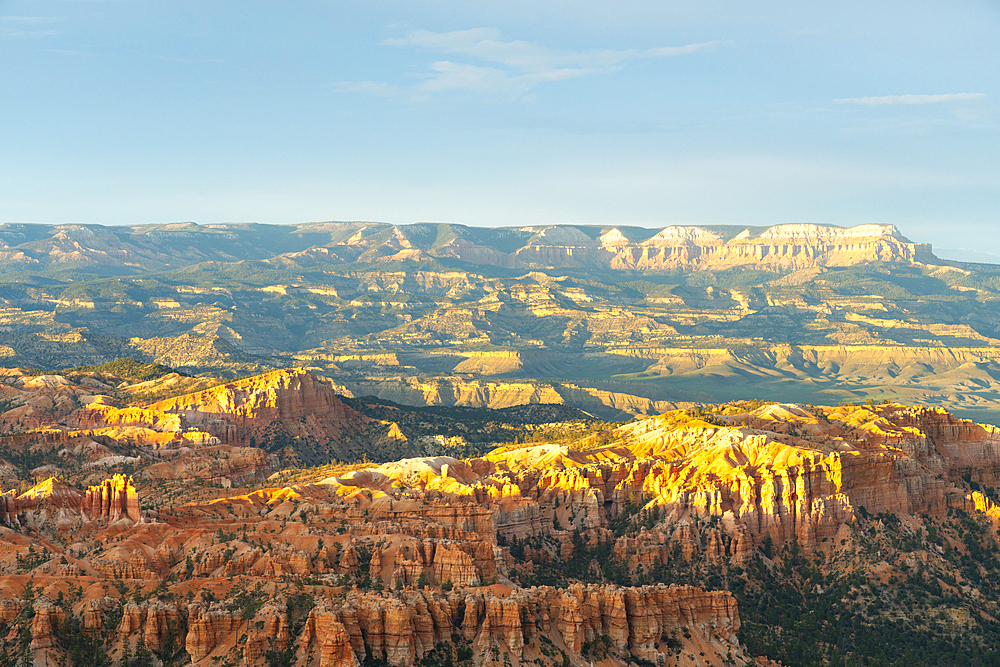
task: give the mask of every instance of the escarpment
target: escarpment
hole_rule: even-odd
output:
[[[152,409],[180,417],[187,427],[202,426],[227,443],[240,437],[240,431],[262,424],[308,416],[325,418],[336,423],[352,420],[362,421],[362,417],[338,400],[330,384],[308,372],[286,370],[267,374],[153,404]]]
[[[71,665],[83,651],[96,662],[243,667],[567,667],[867,664],[883,659],[920,664],[992,664],[1000,647],[1000,431],[955,415],[992,416],[1000,359],[995,309],[998,291],[991,268],[940,261],[889,225],[636,228],[543,225],[493,230],[448,225],[326,224],[257,231],[282,237],[283,255],[266,249],[232,266],[214,243],[245,228],[100,232],[100,252],[91,254],[86,230],[63,228],[59,240],[22,249],[42,269],[76,246],[80,263],[125,261],[112,236],[126,234],[135,275],[101,285],[84,276],[3,287],[5,368],[0,375],[0,663]],[[204,240],[204,252],[154,252],[159,238]],[[140,272],[184,266],[187,255],[217,262],[150,280]],[[925,404],[810,405],[899,395]],[[712,403],[751,394],[765,400]]]
[[[733,597],[725,592],[709,592],[690,586],[648,586],[627,588],[579,585],[562,590],[544,587],[497,593],[490,589],[443,592],[411,590],[390,594],[350,592],[345,596],[317,600],[306,610],[293,598],[285,601],[279,592],[255,591],[249,614],[238,597],[215,603],[159,601],[125,602],[112,597],[94,598],[78,604],[82,628],[93,635],[107,634],[119,651],[128,646],[133,655],[144,649],[162,655],[183,651],[193,664],[212,664],[219,655],[228,655],[235,664],[253,665],[270,652],[288,650],[296,665],[355,666],[374,659],[396,667],[411,667],[445,646],[472,651],[490,664],[521,664],[549,654],[579,656],[591,645],[605,641],[609,651],[661,663],[674,654],[674,638],[684,633],[692,643],[744,659],[736,635],[741,623]],[[10,600],[11,622],[30,611],[34,617],[28,629],[31,655],[44,659],[58,658],[59,626],[72,612],[44,597],[33,601]],[[262,604],[264,595],[277,596]]]
[[[592,236],[572,227],[549,227],[532,229],[523,246],[511,252],[504,253],[459,237],[430,251],[431,255],[453,257],[475,264],[490,264],[507,268],[603,266],[619,270],[714,269],[751,265],[798,269],[817,266],[843,266],[869,261],[889,261],[912,262],[933,260],[930,245],[913,243],[901,235],[894,226],[873,224],[844,228],[812,224],[785,224],[757,230],[745,229],[737,233],[694,226],[669,226],[655,233],[623,228],[602,229],[600,235]]]
[[[912,262],[931,257],[930,245],[909,243],[892,225],[862,225],[847,229],[841,229],[809,224],[776,225],[756,235],[747,230],[726,241],[720,235],[700,228],[668,227],[651,238],[636,244],[624,244],[620,238],[608,238],[606,248],[615,252],[609,264],[616,269],[653,269],[695,267],[702,268],[721,268],[748,264],[798,269],[815,266],[837,266],[869,261],[899,261]]]
[[[593,543],[612,540],[613,526],[634,513],[655,516],[641,538],[618,538],[615,550],[622,553],[661,545],[665,559],[677,544],[737,562],[766,540],[779,545],[793,540],[806,549],[821,549],[847,538],[860,512],[944,517],[950,508],[968,506],[968,489],[954,483],[964,474],[992,487],[1000,459],[1000,436],[994,428],[957,419],[943,411],[892,406],[805,409],[778,405],[739,415],[709,415],[710,422],[685,416],[681,411],[633,422],[616,430],[609,447],[581,452],[549,445],[529,447],[449,466],[447,473],[428,479],[427,491],[456,499],[467,498],[492,510],[498,536],[522,542],[542,535],[557,538],[564,558],[573,552],[571,537],[577,533]],[[715,516],[719,521],[707,534],[702,523]]]
[[[814,224],[785,224],[768,227],[714,226],[669,226],[659,230],[620,226],[533,225],[514,228],[483,228],[452,224],[391,225],[382,223],[329,222],[289,226],[225,224],[225,234],[218,234],[215,226],[188,226],[183,231],[169,232],[136,226],[121,229],[96,226],[59,225],[32,231],[44,251],[32,246],[21,253],[16,246],[4,246],[2,255],[9,262],[39,269],[65,263],[68,258],[81,265],[125,266],[150,271],[187,266],[211,260],[233,262],[234,247],[223,240],[240,239],[240,259],[280,263],[286,261],[336,263],[361,262],[380,266],[393,261],[452,257],[468,264],[518,268],[542,265],[566,267],[596,265],[618,269],[653,268],[691,264],[727,265],[765,261],[807,263],[932,259],[929,245],[911,243],[891,225],[866,224],[848,228]],[[94,308],[94,298],[62,299],[68,304]],[[12,242],[24,235],[17,225],[4,225]],[[279,293],[311,290],[287,285]],[[178,307],[165,299],[160,307]],[[337,285],[324,288],[337,294]]]

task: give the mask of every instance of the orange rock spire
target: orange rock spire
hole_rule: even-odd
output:
[[[105,480],[98,485],[90,487],[86,493],[84,503],[84,512],[92,518],[101,518],[111,521],[115,521],[121,518],[127,518],[138,522],[141,518],[138,496],[131,477],[116,473],[112,478]]]

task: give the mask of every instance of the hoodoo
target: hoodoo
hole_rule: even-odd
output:
[[[131,477],[119,474],[115,474],[112,478],[104,480],[101,484],[89,488],[86,492],[83,505],[84,512],[92,518],[98,518],[110,521],[115,521],[121,518],[126,518],[136,521],[141,520],[141,514],[138,495]]]
[[[22,516],[26,513],[39,517],[43,523],[48,516],[58,516],[61,523],[83,518],[94,521],[111,522],[126,518],[136,523],[142,519],[138,493],[130,476],[116,474],[83,492],[54,477],[45,479],[18,496],[12,491],[0,495],[0,516],[5,524],[11,525],[20,522]]]

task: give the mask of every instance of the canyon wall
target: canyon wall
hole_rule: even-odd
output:
[[[746,662],[736,635],[741,623],[734,598],[726,592],[708,592],[691,586],[647,586],[628,588],[577,585],[564,590],[546,587],[496,592],[488,588],[450,593],[410,590],[389,594],[349,592],[342,598],[321,600],[300,619],[289,618],[289,607],[272,599],[250,615],[228,603],[127,602],[108,596],[88,599],[76,605],[84,629],[89,633],[112,632],[116,647],[130,646],[133,655],[141,645],[153,652],[180,645],[194,665],[211,665],[224,656],[233,665],[258,665],[267,652],[290,650],[294,664],[309,667],[357,667],[367,660],[383,660],[393,667],[411,667],[438,649],[454,653],[456,644],[469,647],[479,664],[527,664],[544,655],[565,653],[577,661],[597,643],[620,660],[635,656],[662,665],[679,645],[713,653],[703,664],[719,664],[727,654]],[[9,624],[28,610],[34,613],[30,628],[30,647],[36,661],[58,660],[58,625],[66,618],[66,610],[43,597],[30,603],[17,599],[5,601],[3,611]],[[117,626],[105,627],[117,608],[121,612]]]

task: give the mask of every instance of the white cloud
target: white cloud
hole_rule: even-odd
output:
[[[835,103],[873,106],[894,105],[912,105],[968,101],[985,99],[986,95],[982,93],[955,93],[953,94],[913,94],[855,98],[844,98],[834,99]]]
[[[216,64],[225,62],[223,59],[205,59],[184,57],[164,56],[153,56],[154,59],[166,62],[193,64]]]
[[[708,52],[713,50],[719,46],[732,44],[731,40],[716,40],[711,42],[697,43],[676,47],[663,47],[651,49],[643,51],[628,51],[622,53],[635,53],[635,57],[646,58],[666,57],[686,55],[703,52]]]
[[[60,34],[60,31],[56,30],[29,30],[4,26],[0,26],[0,37],[26,37],[30,38],[39,37],[45,37],[54,36]]]
[[[342,82],[336,85],[335,89],[337,92],[348,93],[354,92],[375,95],[375,96],[390,97],[396,95],[399,91],[397,87],[386,83],[367,81],[359,82]]]
[[[718,41],[674,47],[663,47],[645,50],[630,49],[626,50],[604,49],[581,51],[567,51],[548,48],[535,43],[518,40],[502,41],[499,31],[487,28],[477,28],[468,30],[438,33],[423,30],[412,31],[402,38],[384,40],[382,44],[396,46],[411,46],[438,52],[466,55],[501,64],[527,72],[540,72],[563,68],[583,68],[606,69],[620,65],[629,59],[676,56],[711,50],[725,42]]]
[[[513,92],[519,87],[518,83],[503,71],[495,68],[455,63],[448,61],[440,61],[432,64],[431,69],[434,73],[428,80],[417,87],[426,92],[439,92],[461,90],[485,93],[498,92]]]
[[[567,68],[513,75],[495,67],[487,67],[443,61],[431,64],[432,75],[414,89],[426,93],[434,93],[452,91],[464,91],[492,95],[505,95],[516,97],[524,94],[540,83],[581,77],[598,71],[593,69]]]
[[[61,31],[44,28],[44,24],[52,23],[58,19],[48,17],[28,16],[0,16],[0,37],[45,37],[60,34]]]
[[[384,45],[416,48],[433,52],[463,56],[484,61],[487,65],[442,60],[432,63],[424,81],[410,89],[417,95],[453,91],[464,91],[482,94],[519,97],[541,83],[576,78],[619,69],[629,60],[680,56],[709,51],[728,42],[718,41],[648,49],[600,49],[581,51],[558,50],[522,40],[503,41],[500,32],[486,27],[467,30],[438,33],[425,30],[410,31],[405,37],[383,40]],[[358,82],[353,84],[343,84],[337,89],[343,92],[364,92],[384,94],[391,89],[395,92],[403,92],[396,87],[370,82]]]

